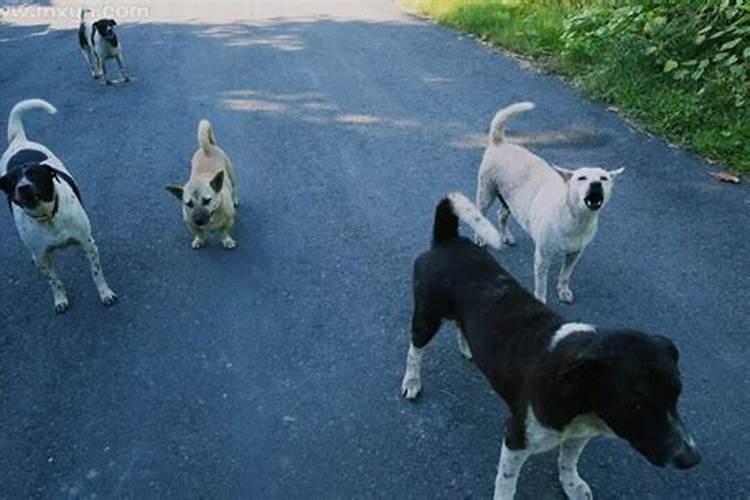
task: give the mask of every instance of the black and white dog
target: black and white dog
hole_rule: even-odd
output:
[[[118,22],[111,19],[100,19],[89,26],[86,22],[85,17],[90,10],[82,8],[80,12],[80,21],[78,33],[79,44],[84,57],[90,65],[93,78],[97,79],[103,76],[106,84],[113,84],[107,73],[106,62],[110,59],[115,59],[118,65],[121,77],[124,82],[129,81],[122,54],[122,48],[114,29]]]
[[[116,297],[104,278],[99,259],[98,249],[91,235],[90,223],[82,204],[79,190],[74,180],[61,161],[47,147],[27,139],[21,117],[27,110],[42,109],[53,115],[57,110],[49,103],[40,99],[30,99],[17,103],[10,113],[8,127],[9,147],[0,158],[0,189],[5,193],[21,239],[31,252],[33,260],[50,284],[53,294],[55,311],[60,312],[67,310],[69,303],[63,286],[54,269],[51,256],[53,250],[75,244],[82,247],[90,264],[91,272],[101,300],[106,305],[114,304]]]
[[[460,352],[474,360],[494,389],[507,402],[511,415],[505,433],[495,485],[494,499],[513,499],[521,467],[530,456],[559,446],[559,479],[569,499],[591,499],[591,490],[576,470],[579,457],[590,438],[600,435],[614,435],[626,440],[651,463],[658,466],[672,465],[683,470],[700,463],[700,454],[678,415],[677,404],[681,388],[677,349],[669,339],[632,330],[599,328],[586,324],[568,322],[521,287],[485,250],[458,234],[459,219],[471,226],[484,241],[496,248],[500,243],[500,235],[471,202],[461,194],[451,194],[437,205],[434,224],[432,248],[417,258],[414,267],[414,309],[411,340],[402,387],[403,395],[410,400],[416,398],[422,387],[420,373],[423,349],[437,332],[443,320],[455,320],[459,328],[458,341]]]

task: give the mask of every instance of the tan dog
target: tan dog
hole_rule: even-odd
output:
[[[238,204],[236,189],[236,174],[232,162],[217,144],[210,122],[204,119],[198,123],[198,141],[200,147],[193,156],[190,177],[187,183],[182,187],[175,185],[167,186],[167,190],[181,200],[182,204],[184,222],[193,236],[192,247],[196,250],[206,245],[206,231],[217,232],[221,235],[222,244],[225,249],[232,249],[237,245],[231,234],[235,219],[235,208]]]

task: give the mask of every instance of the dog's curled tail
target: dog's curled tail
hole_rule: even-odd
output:
[[[79,20],[80,24],[84,24],[85,22],[85,17],[87,13],[91,12],[91,9],[84,7],[82,7],[79,12]]]
[[[535,108],[535,104],[531,102],[526,101],[511,105],[498,111],[492,121],[490,131],[490,137],[492,144],[498,145],[505,141],[505,129],[511,117],[519,113],[530,110]]]
[[[213,130],[211,123],[207,119],[203,119],[199,121],[198,130],[198,141],[199,145],[204,152],[208,153],[211,147],[217,145],[216,139]]]
[[[499,248],[501,243],[500,235],[496,228],[481,213],[477,208],[467,197],[460,193],[455,192],[449,194],[439,202],[436,209],[433,232],[433,246],[447,240],[458,238],[458,221],[462,221],[472,228],[486,243],[494,248]]]
[[[51,114],[57,113],[57,109],[53,105],[46,101],[41,99],[29,99],[17,103],[12,109],[9,115],[8,126],[8,142],[11,143],[16,139],[27,140],[22,120],[22,117],[25,112],[34,109],[42,109]]]

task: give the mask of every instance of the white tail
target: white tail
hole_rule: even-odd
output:
[[[490,129],[490,139],[493,144],[499,144],[505,141],[505,136],[504,134],[506,126],[512,116],[521,112],[527,111],[535,108],[535,104],[527,101],[525,102],[520,102],[509,106],[498,111],[492,121]]]
[[[200,146],[205,152],[209,152],[210,146],[216,146],[216,141],[214,133],[212,127],[211,123],[207,119],[203,119],[199,122],[198,129],[198,142]]]
[[[12,109],[9,115],[8,126],[8,142],[11,143],[15,140],[19,139],[23,140],[27,139],[22,120],[22,116],[26,111],[34,109],[41,109],[50,114],[54,114],[58,111],[53,105],[46,101],[41,99],[29,99],[17,103]]]
[[[501,238],[499,232],[491,223],[466,196],[458,192],[454,192],[447,195],[453,209],[454,214],[462,221],[472,228],[482,239],[482,240],[495,249],[499,249],[501,245]]]
[[[83,24],[85,21],[85,17],[87,13],[91,12],[92,11],[88,8],[82,7],[80,10],[79,19],[81,24]]]

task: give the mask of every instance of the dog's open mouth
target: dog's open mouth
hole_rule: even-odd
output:
[[[594,195],[590,195],[584,198],[585,205],[592,210],[597,210],[602,207],[603,201],[603,196],[596,194]]]

